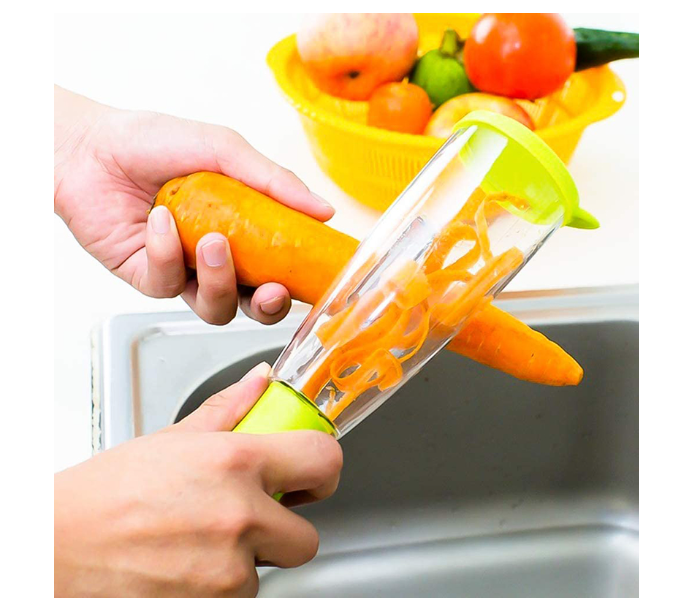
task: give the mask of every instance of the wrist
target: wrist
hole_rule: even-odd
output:
[[[80,95],[76,94],[54,85],[54,200],[56,212],[60,213],[60,200],[58,192],[64,175],[67,169],[69,161],[81,151],[90,132],[96,123],[105,115],[109,108]]]

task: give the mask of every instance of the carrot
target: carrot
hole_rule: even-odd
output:
[[[557,345],[549,340],[545,336],[492,305],[488,303],[484,308],[470,318],[465,328],[453,339],[448,348],[487,366],[493,367],[520,379],[552,386],[578,385],[583,376],[583,371],[576,361]]]
[[[313,304],[320,299],[355,252],[359,241],[287,207],[235,180],[219,174],[201,172],[169,181],[157,194],[154,205],[166,205],[175,218],[182,243],[187,266],[194,268],[196,243],[207,233],[220,232],[229,239],[238,281],[243,285],[256,286],[272,281],[285,285],[294,299]],[[486,304],[469,318],[465,327],[453,340],[448,348],[484,364],[525,380],[550,385],[578,385],[584,373],[577,362],[556,344],[511,316],[490,304]]]
[[[175,218],[182,243],[187,267],[195,268],[196,244],[206,233],[217,232],[227,237],[231,247],[237,279],[242,284],[255,287],[267,282],[277,282],[286,286],[293,298],[312,304],[318,301],[357,248],[358,241],[325,225],[310,217],[287,207],[235,180],[219,174],[200,172],[168,181],[157,194],[155,204],[167,206]]]

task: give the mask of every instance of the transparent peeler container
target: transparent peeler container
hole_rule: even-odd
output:
[[[517,121],[494,113],[479,110],[462,119],[446,142],[384,214],[320,302],[316,304],[273,366],[270,386],[235,431],[265,433],[299,429],[317,429],[341,437],[380,406],[462,330],[469,319],[497,295],[559,227],[597,228],[597,220],[579,206],[577,188],[563,163],[543,141]]]

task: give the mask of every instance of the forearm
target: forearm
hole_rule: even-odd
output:
[[[54,199],[56,203],[57,192],[68,162],[73,153],[77,152],[82,142],[90,129],[106,111],[107,107],[80,95],[68,91],[55,85],[54,90]]]

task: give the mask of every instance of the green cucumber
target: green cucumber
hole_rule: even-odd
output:
[[[583,28],[575,28],[574,32],[576,41],[576,61],[575,70],[578,71],[606,64],[615,60],[639,57],[639,33],[620,32]]]

